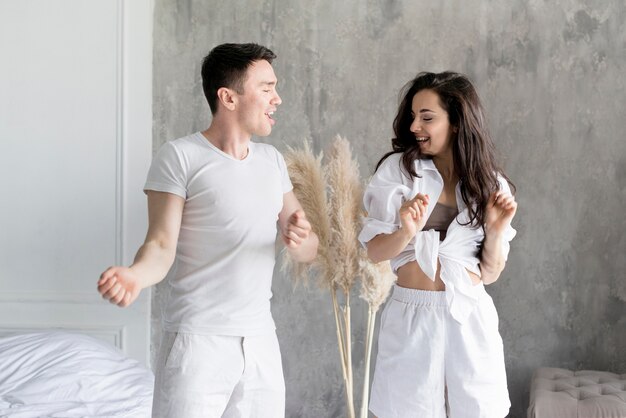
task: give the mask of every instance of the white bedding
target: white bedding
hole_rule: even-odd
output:
[[[104,342],[88,336],[63,332],[41,332],[0,338],[0,417],[24,418],[37,417],[150,417],[153,383],[153,374],[134,360],[128,358],[120,351]]]

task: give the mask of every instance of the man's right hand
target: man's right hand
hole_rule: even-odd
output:
[[[122,307],[126,307],[136,300],[141,290],[140,280],[136,274],[130,268],[118,266],[110,267],[102,273],[98,282],[98,290],[102,297],[112,303]]]
[[[136,299],[142,289],[160,282],[166,275],[174,261],[177,243],[181,222],[185,199],[175,194],[148,190],[148,219],[149,223],[147,236],[143,244],[139,249],[130,268],[119,266],[110,267],[102,273],[98,282],[98,290],[102,297],[112,303],[122,307],[128,306]]]

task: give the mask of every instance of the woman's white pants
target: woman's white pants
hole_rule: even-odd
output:
[[[381,324],[378,341],[378,351],[371,394],[370,410],[379,418],[445,418],[447,408],[449,418],[502,418],[507,415],[510,407],[504,361],[502,340],[498,330],[498,317],[491,297],[483,289],[478,304],[465,323],[459,324],[449,313],[444,292],[415,290],[395,286],[392,295],[381,316]]]

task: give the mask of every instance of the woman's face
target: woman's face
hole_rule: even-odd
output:
[[[451,156],[452,150],[451,142],[453,133],[457,130],[450,125],[447,112],[441,107],[438,94],[429,89],[417,92],[412,100],[411,115],[413,119],[409,129],[414,135],[422,154],[432,156]]]

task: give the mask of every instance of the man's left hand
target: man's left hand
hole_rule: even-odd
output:
[[[311,225],[306,218],[304,211],[300,209],[298,209],[290,215],[288,219],[286,229],[282,234],[282,238],[285,245],[286,246],[291,249],[296,249],[308,238],[311,232]]]

